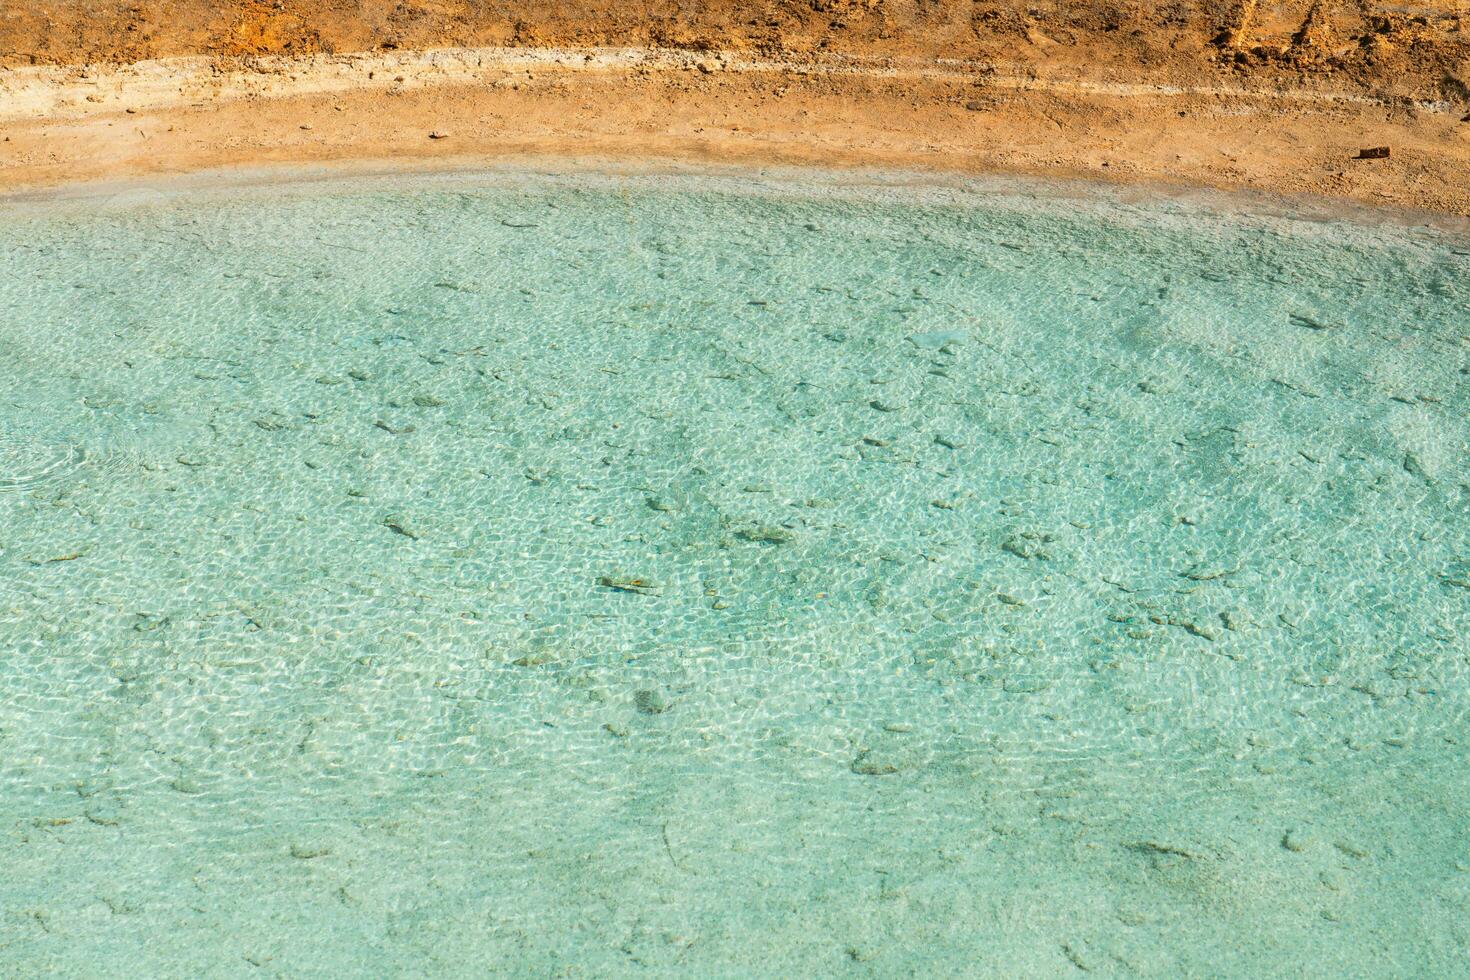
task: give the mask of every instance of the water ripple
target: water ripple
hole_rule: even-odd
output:
[[[63,443],[23,440],[14,436],[0,435],[0,492],[27,491],[63,480],[84,464],[88,454],[81,446]]]

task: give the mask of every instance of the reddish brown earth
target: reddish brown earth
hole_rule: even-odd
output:
[[[1294,0],[1280,4],[1250,0],[1082,0],[538,0],[425,0],[419,3],[380,0],[25,0],[0,7],[0,66],[118,62],[205,53],[222,57],[482,46],[643,46],[733,50],[785,57],[822,52],[894,57],[987,59],[1080,67],[1134,80],[1198,82],[1202,76],[1300,84],[1323,82],[1428,97],[1470,98],[1470,6],[1461,0],[1426,4],[1393,4],[1362,0]]]
[[[1413,5],[1341,0],[1190,0],[1083,2],[996,0],[561,0],[557,2],[337,0],[31,0],[0,5],[0,188],[248,164],[378,160],[417,165],[460,164],[524,155],[758,161],[1037,173],[1309,192],[1389,205],[1470,214],[1470,0]],[[529,66],[481,52],[476,70],[445,73],[412,61],[417,51],[449,48],[537,50],[593,47],[644,48],[650,59],[589,68],[579,50]],[[1387,160],[1354,160],[1360,148],[1391,146]]]

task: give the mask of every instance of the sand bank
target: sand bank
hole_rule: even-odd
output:
[[[1377,206],[1470,214],[1470,123],[1453,100],[1376,97],[1360,90],[1110,81],[1071,66],[1040,73],[1033,65],[969,59],[884,58],[837,54],[785,59],[721,50],[489,47],[233,60],[183,57],[101,66],[33,66],[0,72],[0,189],[13,190],[85,181],[281,163],[375,162],[432,167],[501,163],[530,155],[759,164],[883,167],[961,173],[1015,173],[1328,195]],[[1361,148],[1390,146],[1389,159],[1357,160]]]

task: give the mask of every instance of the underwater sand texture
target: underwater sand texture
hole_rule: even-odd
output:
[[[1195,203],[883,181],[847,188],[815,178],[503,174],[347,182],[11,207],[0,234],[0,974],[22,976],[823,975],[1460,976],[1470,954],[1470,690],[1469,240],[1419,227],[1220,213]]]

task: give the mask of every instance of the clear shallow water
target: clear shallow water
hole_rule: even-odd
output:
[[[1212,214],[1196,205],[922,187],[715,177],[505,177],[356,182],[13,208],[0,227],[0,905],[0,974],[185,976],[578,975],[1466,975],[1470,937],[1470,690],[1469,257],[1464,239],[1415,229]]]

